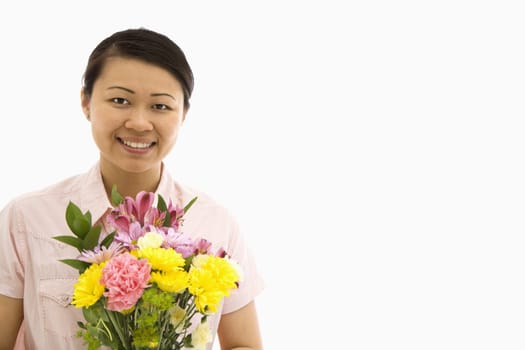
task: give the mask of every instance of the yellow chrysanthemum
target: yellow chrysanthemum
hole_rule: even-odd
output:
[[[232,266],[228,260],[219,257],[211,256],[207,259],[199,259],[198,267],[192,266],[189,273],[189,290],[191,294],[195,295],[195,302],[199,311],[205,313],[216,313],[221,300],[226,296],[229,296],[231,290],[237,287],[237,283],[239,279],[238,271]]]
[[[178,293],[182,291],[188,287],[189,281],[189,277],[187,272],[181,269],[182,270],[177,270],[165,272],[164,271],[158,272],[152,272],[150,280],[151,283],[156,283],[159,288],[163,291],[167,292]]]
[[[223,292],[211,289],[190,289],[190,293],[195,294],[195,303],[197,310],[203,314],[213,314],[218,311],[218,307],[223,298],[227,295]]]
[[[217,280],[217,288],[225,292],[229,292],[233,288],[237,287],[237,283],[240,278],[239,272],[236,267],[232,265],[232,264],[229,260],[215,256],[210,256],[202,268],[209,270],[213,273]]]
[[[160,248],[155,248],[147,247],[149,248],[139,249],[136,253],[138,258],[144,258],[148,260],[152,267],[152,270],[158,270],[167,272],[170,271],[175,271],[183,268],[185,261],[181,254],[172,249]]]
[[[104,291],[104,285],[99,282],[102,276],[102,270],[106,263],[106,262],[99,264],[93,264],[86,269],[79,277],[77,282],[74,287],[72,304],[77,308],[88,307],[96,303],[101,297]]]

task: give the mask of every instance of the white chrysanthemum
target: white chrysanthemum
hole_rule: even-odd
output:
[[[244,275],[243,270],[240,264],[236,261],[228,257],[225,257],[225,258],[236,271],[239,277],[239,282],[242,282],[244,279]]]
[[[204,322],[200,324],[199,324],[192,333],[192,338],[191,342],[193,347],[197,350],[205,350],[206,346],[206,344],[212,341],[212,337],[211,332],[207,323],[208,322]]]
[[[206,262],[209,258],[209,255],[207,254],[199,254],[195,256],[194,256],[192,260],[192,266],[195,268],[202,268],[202,267]]]
[[[180,305],[176,305],[169,309],[170,317],[170,321],[171,323],[175,328],[177,332],[182,332],[184,328],[184,322],[182,322],[186,316],[186,311],[179,306]]]
[[[151,248],[157,248],[161,247],[161,246],[164,241],[164,237],[160,234],[156,232],[148,232],[143,236],[138,239],[137,244],[140,249]]]

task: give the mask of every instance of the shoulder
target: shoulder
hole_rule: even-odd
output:
[[[85,179],[83,174],[78,174],[61,180],[39,189],[21,194],[11,199],[1,210],[2,215],[9,216],[20,214],[26,218],[35,217],[42,217],[44,212],[51,216],[55,212],[61,214],[70,200],[78,200],[80,191]]]
[[[198,213],[206,213],[206,215],[218,215],[227,217],[231,217],[229,210],[221,203],[208,193],[187,183],[174,178],[169,170],[164,167],[160,182],[156,191],[163,196],[165,200],[170,200],[178,205],[182,207],[186,206],[191,200],[196,199],[194,203],[188,212],[188,215]]]
[[[195,201],[191,208],[189,209],[188,214],[192,212],[199,212],[204,215],[211,216],[221,217],[226,220],[235,221],[232,211],[210,194],[197,188],[184,184],[178,182],[174,182],[175,189],[181,196],[181,205],[184,206],[192,200],[195,199]]]
[[[7,237],[3,232],[10,232],[18,237],[22,237],[29,232],[40,235],[45,233],[47,228],[54,228],[61,227],[64,216],[64,209],[67,205],[68,197],[66,190],[70,188],[75,182],[78,176],[68,178],[56,183],[40,189],[22,194],[12,199],[4,206],[0,212],[0,229],[2,236]]]
[[[82,175],[76,175],[64,179],[48,186],[32,191],[24,193],[12,199],[6,206],[21,206],[31,205],[31,203],[41,203],[43,204],[50,201],[55,201],[61,198],[66,198],[76,191],[74,190],[79,188],[81,181]]]
[[[237,221],[231,210],[217,200],[211,195],[197,188],[182,184],[178,182],[173,182],[174,191],[179,199],[179,205],[184,206],[189,203],[192,199],[196,198],[195,202],[184,215],[184,224],[182,230],[187,234],[193,237],[200,237],[205,238],[211,242],[217,248],[221,247],[231,253],[234,249],[233,245],[241,239],[240,229]]]

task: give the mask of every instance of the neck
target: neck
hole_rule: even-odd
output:
[[[101,162],[101,170],[102,178],[107,195],[111,200],[111,194],[113,186],[116,185],[118,191],[123,197],[130,196],[134,198],[141,191],[155,192],[159,184],[163,165],[160,163],[158,167],[152,168],[142,172],[129,172],[114,166]]]

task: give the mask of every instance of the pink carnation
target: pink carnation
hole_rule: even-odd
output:
[[[133,307],[142,295],[144,290],[147,286],[150,277],[151,267],[145,259],[140,260],[128,253],[125,253],[112,258],[103,269],[103,273],[101,281],[105,286],[107,290],[104,294],[108,299],[107,309],[115,311],[120,311],[127,310]]]

